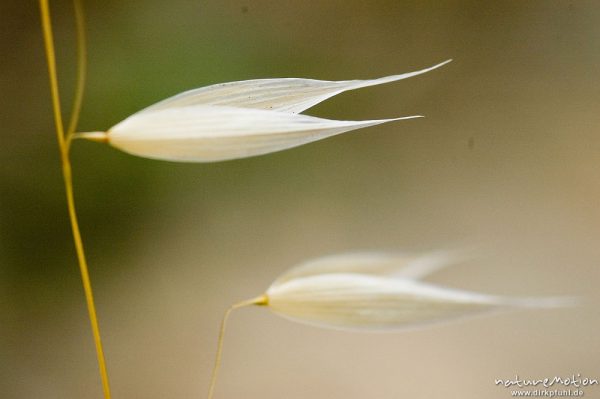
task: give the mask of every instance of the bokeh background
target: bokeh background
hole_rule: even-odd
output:
[[[599,305],[600,213],[600,3],[593,1],[422,2],[418,1],[118,1],[87,2],[89,75],[80,131],[106,129],[137,110],[180,91],[219,82],[266,77],[304,77],[335,80],[369,78],[416,70],[453,57],[454,62],[435,72],[392,84],[345,93],[310,110],[309,114],[337,119],[367,119],[423,114],[425,118],[369,128],[273,155],[215,164],[180,164],[139,159],[95,143],[75,142],[73,150],[76,195],[115,398],[201,398],[206,392],[221,314],[232,303],[261,293],[281,272],[306,259],[349,250],[399,250],[418,253],[447,248],[478,248],[478,258],[439,273],[432,281],[450,286],[507,295],[578,295],[585,304],[574,309],[506,314],[404,333],[371,335],[322,330],[288,322],[258,308],[241,310],[231,318],[217,393],[218,398],[508,398],[511,393],[494,385],[493,379],[519,376],[535,378],[577,374],[600,379]],[[101,391],[90,330],[68,223],[52,117],[37,1],[1,0],[0,7],[0,389],[5,398],[101,398]],[[51,1],[64,105],[69,108],[75,73],[74,23],[70,1]],[[599,386],[586,389],[586,397],[600,396]]]

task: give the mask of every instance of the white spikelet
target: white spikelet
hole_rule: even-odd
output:
[[[437,253],[432,256],[416,257],[388,254],[349,254],[319,259],[300,266],[281,276],[265,293],[267,305],[273,312],[291,320],[322,327],[351,330],[382,331],[414,328],[422,325],[461,318],[467,316],[496,311],[529,308],[552,308],[574,305],[573,298],[511,298],[440,287],[418,280],[450,263],[451,257],[444,261],[444,253]],[[403,278],[402,270],[409,271]]]
[[[295,78],[258,79],[232,82],[213,85],[184,92],[157,103],[141,111],[145,112],[171,108],[176,108],[193,105],[216,105],[258,109],[295,113],[299,113],[325,100],[343,92],[360,88],[383,84],[413,77],[436,69],[452,61],[447,59],[446,61],[422,70],[407,73],[368,80],[329,81]]]
[[[178,108],[170,108],[135,114],[109,130],[108,139],[111,145],[132,154],[149,158],[185,162],[213,162],[255,156],[291,148],[353,130],[401,119],[411,119],[419,116],[380,120],[354,121],[340,121],[323,119],[304,115],[224,106],[204,105],[195,105]]]
[[[182,162],[214,162],[261,155],[291,148],[357,129],[393,121],[422,117],[418,115],[381,120],[349,121],[330,120],[303,115],[299,113],[335,95],[349,90],[391,82],[422,74],[446,64],[449,60],[432,67],[418,71],[371,80],[327,81],[291,78],[250,80],[220,84],[185,92],[157,103],[136,113],[104,132],[78,133],[74,137],[109,143],[116,148],[131,154],[148,158]]]

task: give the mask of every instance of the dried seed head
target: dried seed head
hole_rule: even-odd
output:
[[[215,85],[185,92],[151,106],[131,116],[111,128],[104,134],[79,134],[74,137],[107,142],[120,150],[143,157],[180,162],[213,162],[255,156],[280,151],[357,129],[393,121],[422,117],[418,115],[380,120],[352,121],[330,120],[303,115],[299,113],[335,95],[349,90],[401,80],[427,72],[446,64],[449,60],[424,70],[370,80],[330,81],[290,78],[249,80]]]
[[[452,263],[452,257],[439,253],[432,256],[414,258],[396,255],[376,254],[347,254],[319,259],[297,267],[282,276],[267,290],[268,306],[273,312],[291,320],[328,328],[375,331],[405,329],[492,311],[526,308],[550,308],[573,305],[573,298],[510,298],[440,287],[417,280],[427,276],[442,267]]]
[[[419,281],[440,269],[463,259],[465,253],[449,252],[439,252],[417,257],[396,254],[372,253],[355,253],[331,256],[313,260],[292,269],[281,276],[270,286],[266,293],[254,299],[242,302],[230,308],[225,314],[220,331],[215,364],[209,390],[209,399],[213,395],[220,363],[226,322],[231,310],[244,306],[255,305],[268,307],[275,313],[292,320],[321,327],[348,330],[373,331],[386,331],[413,328],[429,323],[445,321],[492,311],[526,308],[554,308],[574,305],[576,301],[572,298],[510,298],[439,287]]]
[[[289,113],[222,106],[206,105],[195,105],[178,108],[171,108],[135,114],[107,131],[110,144],[128,153],[149,158],[185,162],[211,162],[242,158],[270,153],[312,142],[348,131],[401,119],[418,118],[415,116],[393,119],[365,121],[336,121]]]

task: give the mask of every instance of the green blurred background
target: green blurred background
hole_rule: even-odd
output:
[[[302,77],[336,80],[379,77],[423,68],[453,57],[454,62],[434,72],[405,81],[344,94],[310,110],[309,114],[336,119],[368,119],[423,114],[426,118],[373,127],[276,154],[216,164],[180,164],[139,159],[95,143],[76,142],[73,149],[76,198],[88,256],[115,398],[204,398],[221,314],[231,303],[261,293],[277,275],[304,259],[351,250],[402,250],[412,252],[461,247],[478,248],[479,258],[439,274],[436,283],[505,295],[579,295],[586,303],[577,309],[506,314],[411,332],[379,335],[343,333],[296,325],[259,309],[246,309],[232,315],[216,397],[307,398],[508,398],[508,390],[494,386],[494,378],[535,377],[578,374],[600,379],[599,305],[600,213],[600,3],[593,1],[413,2],[391,1],[116,1],[86,2],[89,43],[89,78],[79,130],[104,130],[147,105],[184,90],[219,82],[266,77]],[[37,1],[0,1],[0,133],[0,390],[5,398],[101,398],[101,391],[90,330],[68,223],[53,124]],[[75,73],[74,24],[70,1],[51,1],[63,100],[69,110]],[[599,386],[586,389],[586,396],[600,396]]]

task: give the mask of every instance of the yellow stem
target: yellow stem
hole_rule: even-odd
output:
[[[76,213],[73,191],[71,163],[69,157],[69,136],[65,137],[64,127],[62,119],[56,67],[56,61],[48,0],[39,0],[45,47],[49,73],[53,108],[57,137],[60,149],[62,169],[67,201],[68,209],[79,266],[93,335],[97,354],[98,363],[105,399],[111,399],[110,389],[100,333],[86,259]],[[85,45],[81,43],[84,39],[82,35],[83,29],[83,16],[82,7],[79,0],[75,0],[76,14],[78,29],[79,51],[80,51],[78,68],[86,69],[82,63],[81,49],[85,57]],[[85,77],[85,72],[79,72],[78,86],[70,125],[76,126],[83,92],[81,76]]]
[[[89,273],[82,240],[77,218],[73,192],[71,164],[68,157],[68,153],[64,153],[62,162],[68,209],[79,266],[85,295],[89,318],[96,348],[98,365],[105,399],[111,399],[110,388],[104,353],[101,338],[100,330],[97,316]]]
[[[40,7],[44,40],[49,74],[55,125],[59,146],[61,151],[63,150],[65,141],[64,134],[64,130],[61,111],[60,100],[57,77],[55,53],[54,49],[53,38],[48,1],[46,0],[40,0]]]
[[[212,399],[217,380],[219,368],[220,368],[226,324],[231,312],[236,309],[247,306],[254,305],[264,306],[268,305],[268,298],[265,294],[258,297],[238,303],[232,306],[226,311],[222,320],[218,339],[217,350],[208,392],[208,399]]]

